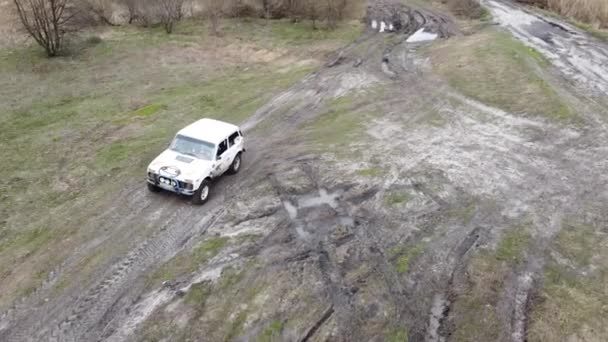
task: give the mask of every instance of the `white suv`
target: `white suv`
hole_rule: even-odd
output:
[[[216,120],[210,119],[202,119],[184,128],[178,132],[168,149],[155,158],[148,167],[147,174],[147,184],[150,191],[157,192],[162,189],[185,195],[192,195],[194,204],[202,204],[207,201],[210,191],[210,180],[226,173],[234,174],[238,172],[241,166],[241,155],[245,151],[243,135],[237,126]]]

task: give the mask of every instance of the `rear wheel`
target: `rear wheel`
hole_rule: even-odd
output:
[[[236,174],[240,170],[242,162],[241,153],[238,153],[235,157],[228,171],[229,174]]]
[[[149,183],[147,183],[147,187],[150,192],[157,193],[161,191],[161,189],[153,184]]]
[[[201,205],[207,202],[208,199],[210,194],[210,183],[208,179],[205,179],[200,185],[198,189],[195,192],[192,199],[193,203],[197,205]]]

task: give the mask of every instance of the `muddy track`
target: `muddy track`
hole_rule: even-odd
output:
[[[495,19],[500,25],[505,27],[517,38],[526,44],[538,50],[564,75],[564,79],[574,82],[576,86],[583,88],[585,92],[589,92],[590,97],[602,98],[608,90],[608,48],[604,43],[575,27],[571,25],[528,10],[510,1],[492,0],[484,0],[483,2],[490,10]]]

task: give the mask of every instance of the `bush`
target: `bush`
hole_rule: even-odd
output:
[[[87,38],[85,43],[90,46],[98,45],[99,44],[103,42],[102,38],[101,38],[98,36],[92,36],[88,38]]]
[[[446,3],[452,12],[459,16],[473,19],[477,19],[481,18],[484,12],[483,9],[477,0],[444,0],[444,3]]]

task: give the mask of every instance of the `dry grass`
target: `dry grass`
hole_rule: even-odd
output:
[[[484,13],[483,9],[477,0],[443,0],[442,2],[446,4],[452,12],[459,16],[467,18],[476,19],[482,17]]]
[[[590,24],[596,28],[608,28],[608,1],[604,0],[517,0],[526,3],[530,3],[541,7],[545,7],[555,12],[567,17]]]

